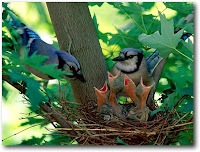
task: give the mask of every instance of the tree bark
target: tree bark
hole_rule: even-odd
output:
[[[76,101],[85,105],[90,101],[92,101],[92,104],[96,104],[96,99],[95,92],[93,87],[101,88],[103,85],[107,77],[107,69],[103,54],[102,53],[95,27],[91,18],[87,3],[80,3],[62,2],[60,3],[48,2],[47,5],[51,20],[55,30],[59,45],[61,50],[67,51],[69,47],[71,41],[70,53],[77,58],[81,66],[82,71],[83,75],[86,80],[85,84],[78,80],[70,80],[70,81]]]

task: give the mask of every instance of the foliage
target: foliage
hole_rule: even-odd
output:
[[[179,3],[175,2],[171,2],[159,3],[166,7],[161,11],[156,2],[142,2],[138,3],[134,2],[121,3],[105,2],[98,3],[92,2],[87,2],[90,9],[97,7],[103,11],[106,4],[110,6],[106,6],[116,11],[116,16],[122,17],[121,26],[114,22],[113,25],[116,31],[109,31],[105,32],[99,27],[104,27],[104,22],[101,22],[98,12],[94,13],[93,20],[105,58],[109,70],[111,70],[114,64],[115,63],[111,60],[118,55],[120,49],[129,47],[143,50],[145,55],[147,56],[156,49],[163,58],[168,58],[166,65],[157,88],[157,93],[160,93],[161,97],[158,100],[161,106],[150,114],[152,116],[161,111],[165,114],[173,108],[182,96],[187,96],[176,108],[181,117],[188,113],[187,117],[184,117],[182,121],[185,122],[193,113],[193,22],[188,23],[184,20],[186,16],[193,13],[193,3],[187,2],[183,2]],[[60,80],[59,74],[63,74],[61,70],[54,70],[56,65],[41,66],[41,63],[45,60],[45,56],[39,56],[35,54],[31,57],[27,57],[26,49],[24,50],[25,54],[25,58],[21,60],[18,51],[21,48],[20,43],[20,39],[18,34],[9,23],[7,19],[10,10],[6,3],[3,3],[4,10],[2,16],[2,67],[3,75],[9,75],[14,82],[26,83],[27,90],[26,94],[30,103],[30,107],[32,111],[36,111],[39,104],[46,101],[50,98],[52,102],[56,105],[60,98],[60,90],[65,90],[65,85],[54,84],[49,86],[48,89],[43,89],[42,85],[42,81],[37,81],[38,78],[31,74],[25,69],[25,65],[31,66]],[[41,138],[32,137],[28,140],[24,140],[21,144],[26,145],[54,145],[71,144],[71,139],[60,134],[54,135],[52,133],[50,141],[46,142],[46,136],[42,136]],[[193,130],[181,131],[175,142],[182,145],[191,145],[193,137]],[[42,4],[40,3],[29,3],[29,5],[34,5],[40,13],[40,20],[44,20],[44,21],[52,35],[55,35],[51,25],[47,19],[47,15]],[[28,121],[20,125],[26,125],[41,124],[46,121],[36,118],[30,118]],[[67,93],[62,99],[73,102],[75,98],[70,94],[72,91],[69,83],[67,86]],[[183,33],[191,33],[190,39],[185,41],[180,39]],[[172,10],[176,12],[172,19],[168,17],[166,12]],[[2,84],[3,90],[3,97],[6,99],[8,91]],[[116,142],[126,145],[119,137]],[[158,14],[152,11],[156,6]],[[173,32],[178,28],[182,29],[176,33]],[[57,42],[54,42],[54,46],[58,46]],[[187,127],[194,127],[192,125]],[[176,114],[174,117],[178,117]]]
[[[154,16],[151,12],[146,13],[145,11],[149,11],[153,7],[155,3],[108,3],[118,10],[118,13],[123,16],[128,22],[121,27],[115,27],[117,32],[115,34],[107,32],[108,33],[101,33],[97,28],[99,39],[108,44],[108,46],[117,45],[121,48],[133,47],[138,49],[142,49],[147,56],[153,50],[157,49],[160,55],[164,58],[168,58],[168,60],[162,75],[161,78],[167,82],[164,86],[161,81],[158,85],[157,92],[163,93],[159,101],[162,103],[160,107],[151,113],[151,116],[158,112],[163,111],[166,115],[168,111],[172,110],[181,97],[185,95],[187,96],[176,108],[182,115],[193,111],[193,53],[193,44],[191,39],[184,41],[180,39],[183,33],[191,33],[193,36],[193,23],[186,23],[185,18],[187,16],[193,12],[193,3],[169,3],[167,2],[163,4],[167,7],[164,11],[158,9],[158,16]],[[164,14],[165,10],[169,8],[177,11],[177,15],[172,19],[168,21]],[[113,65],[112,58],[116,57],[113,49],[106,58],[108,63]],[[93,17],[94,24],[97,25],[98,18],[95,15],[95,20]],[[182,28],[177,33],[173,32],[178,28]],[[184,10],[179,8],[182,7],[188,7]],[[109,40],[105,42],[105,36]],[[108,68],[112,70],[112,66]],[[190,132],[190,136],[194,133]],[[188,141],[187,144],[191,144],[191,140],[190,143]],[[99,24],[95,27],[98,28]]]

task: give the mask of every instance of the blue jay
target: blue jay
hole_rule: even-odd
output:
[[[58,64],[57,68],[67,72],[68,73],[70,73],[70,75],[61,75],[61,77],[68,79],[79,79],[80,81],[85,82],[85,80],[81,72],[80,64],[79,63],[75,57],[65,51],[59,50],[58,50],[52,46],[41,40],[40,36],[30,29],[26,27],[26,25],[22,23],[11,13],[10,14],[11,20],[12,20],[11,24],[17,31],[20,35],[22,39],[22,45],[27,47],[28,51],[28,56],[32,56],[31,55],[36,52],[37,55],[48,56],[47,60],[43,63],[43,65],[52,64]],[[25,67],[32,73],[37,76],[46,80],[52,79],[54,78],[41,72],[29,66]]]
[[[137,86],[139,83],[142,76],[145,85],[151,85],[153,80],[152,81],[152,76],[154,71],[156,67],[163,59],[159,54],[157,50],[156,50],[146,59],[143,55],[143,51],[131,48],[126,48],[122,50],[121,49],[119,56],[113,59],[113,61],[117,61],[117,62],[114,66],[111,72],[113,75],[117,75],[118,72],[121,71],[121,74],[123,78],[125,73]],[[186,40],[192,34],[188,33],[184,33],[181,38],[182,40]]]
[[[121,49],[119,56],[113,59],[113,61],[118,61],[114,66],[111,72],[113,75],[117,75],[118,72],[121,71],[121,75],[123,78],[125,73],[136,85],[137,86],[140,82],[142,76],[145,85],[151,85],[152,81],[152,77],[151,76],[149,67],[148,67],[146,58],[143,56],[143,52],[140,50],[135,49],[131,48],[126,48],[122,50]],[[154,59],[153,55],[151,59],[154,60]],[[153,67],[154,67],[152,63],[150,66]],[[158,57],[157,60],[160,60]],[[154,62],[157,63],[157,61]]]

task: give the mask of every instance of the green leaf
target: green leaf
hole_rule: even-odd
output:
[[[166,17],[159,12],[160,19],[161,23],[161,35],[159,31],[157,31],[151,35],[141,34],[138,39],[139,39],[139,41],[145,45],[149,46],[158,50],[160,55],[164,58],[167,58],[171,52],[176,51],[176,47],[180,41],[180,39],[183,33],[183,30],[181,30],[175,34],[174,33],[174,27],[173,20],[167,21]]]
[[[164,5],[168,8],[170,8],[178,12],[179,13],[186,15],[193,13],[193,3],[183,2],[164,2]]]
[[[72,75],[72,73],[67,73],[67,72],[60,70],[62,69],[57,69],[58,64],[49,64],[43,65],[43,64],[47,59],[49,57],[35,54],[38,52],[34,52],[31,56],[27,57],[27,53],[25,50],[25,60],[24,58],[23,64],[26,65],[30,66],[30,67],[42,72],[43,73],[57,79],[61,79],[61,75]]]
[[[127,19],[130,19],[132,23],[133,22],[136,25],[141,32],[147,33],[147,29],[145,25],[148,21],[147,17],[145,20],[144,18],[145,14],[144,16],[141,8],[139,4],[140,3],[134,2],[130,2],[128,3],[113,3],[115,7],[119,9],[120,10],[119,13],[125,15]]]
[[[182,112],[186,112],[185,113],[193,111],[194,108],[192,107],[194,106],[193,101],[191,98],[190,100],[186,100],[188,101],[187,104],[183,104],[182,106],[183,106]]]
[[[2,97],[6,98],[4,99],[7,100],[9,90],[7,90],[7,88],[5,86],[5,81],[3,81],[2,86]]]
[[[27,86],[27,90],[25,94],[30,99],[31,105],[31,110],[36,111],[39,107],[39,105],[43,102],[41,101],[45,101],[45,96],[41,93],[39,88],[40,86],[40,82],[38,82],[32,79],[28,79],[26,80]]]
[[[117,142],[123,145],[129,145],[127,144],[118,137],[117,138],[116,142]]]
[[[48,120],[46,120],[42,118],[43,119],[39,118],[30,117],[32,118],[27,118],[28,121],[25,122],[20,124],[21,126],[30,125],[41,124],[47,121]],[[42,125],[41,126],[42,128]]]
[[[178,142],[182,145],[193,145],[193,144],[192,142],[191,144],[191,139],[193,143],[193,129],[192,131],[191,129],[187,131],[182,131],[179,133],[179,137]],[[190,126],[193,127],[193,125]]]
[[[188,38],[188,42],[186,42],[182,40],[181,42],[187,49],[193,53],[193,44],[191,40],[189,39]]]
[[[88,2],[88,5],[91,6],[96,6],[96,5],[100,7],[102,6],[104,2]]]
[[[193,83],[187,81],[187,86],[182,88],[177,89],[176,91],[182,94],[187,95],[193,96]]]
[[[150,10],[155,4],[155,2],[143,2],[139,5],[146,10]]]
[[[43,145],[67,145],[65,144],[70,145],[74,144],[70,142],[72,142],[72,139],[69,137],[62,134],[60,134],[56,132],[57,133],[53,132],[55,133],[50,134],[51,140],[44,143]]]
[[[178,111],[181,113],[187,113],[193,111],[193,109],[194,103],[193,98],[192,98],[189,96],[185,98],[177,108],[177,112]]]
[[[43,136],[39,138],[37,138],[34,136],[31,137],[33,138],[26,140],[22,140],[21,144],[18,145],[41,145],[41,143],[45,140],[43,139],[47,136]]]
[[[103,34],[99,29],[99,24],[97,23],[97,19],[95,13],[93,17],[93,22],[99,38],[100,39],[105,43],[107,43],[108,39],[108,38],[107,34]]]
[[[112,37],[109,41],[109,45],[113,45],[117,44],[122,48],[132,47],[135,46],[133,47],[137,49],[141,48],[141,45],[137,39],[138,35],[137,35],[139,31],[137,29],[134,31],[131,30],[131,31],[128,30],[126,31],[122,29],[120,29],[116,27],[115,27],[118,33],[114,34],[109,33],[109,35],[113,36]]]
[[[150,113],[150,117],[151,117],[157,113],[161,111],[165,111],[165,109],[163,108],[159,108],[155,110]]]
[[[116,62],[112,61],[113,60],[109,58],[107,59],[106,60],[106,64],[108,68],[108,71],[111,71],[115,63]]]
[[[176,92],[173,93],[169,95],[168,96],[165,100],[162,106],[161,107],[161,108],[165,106],[167,107],[165,108],[169,111],[173,108],[177,101],[176,98]]]

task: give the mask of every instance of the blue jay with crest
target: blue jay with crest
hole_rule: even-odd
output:
[[[112,69],[111,73],[114,75],[117,75],[121,70],[121,74],[123,78],[125,73],[137,86],[140,82],[140,80],[142,76],[145,85],[150,85],[152,82],[152,75],[154,71],[157,66],[163,59],[159,54],[157,50],[154,51],[149,57],[145,58],[142,50],[140,50],[132,48],[126,48],[121,50],[119,56],[113,59],[113,61],[117,61],[113,68]],[[190,33],[186,33],[180,38],[184,40],[185,40],[191,35]]]
[[[20,35],[22,40],[22,46],[25,46],[28,50],[28,56],[30,56],[35,53],[38,55],[40,55],[48,57],[44,63],[42,64],[44,65],[53,64],[57,64],[57,69],[60,69],[70,74],[61,75],[61,77],[68,79],[78,79],[83,82],[85,82],[85,80],[82,74],[80,65],[76,58],[70,54],[65,51],[59,50],[48,44],[42,40],[41,39],[39,35],[30,29],[24,24],[20,22],[20,21],[16,16],[16,15],[10,12],[9,14],[11,18],[10,17],[11,23],[9,23],[13,26]],[[55,79],[49,75],[43,73],[29,66],[26,66],[27,70],[28,70],[35,75],[46,80]]]

